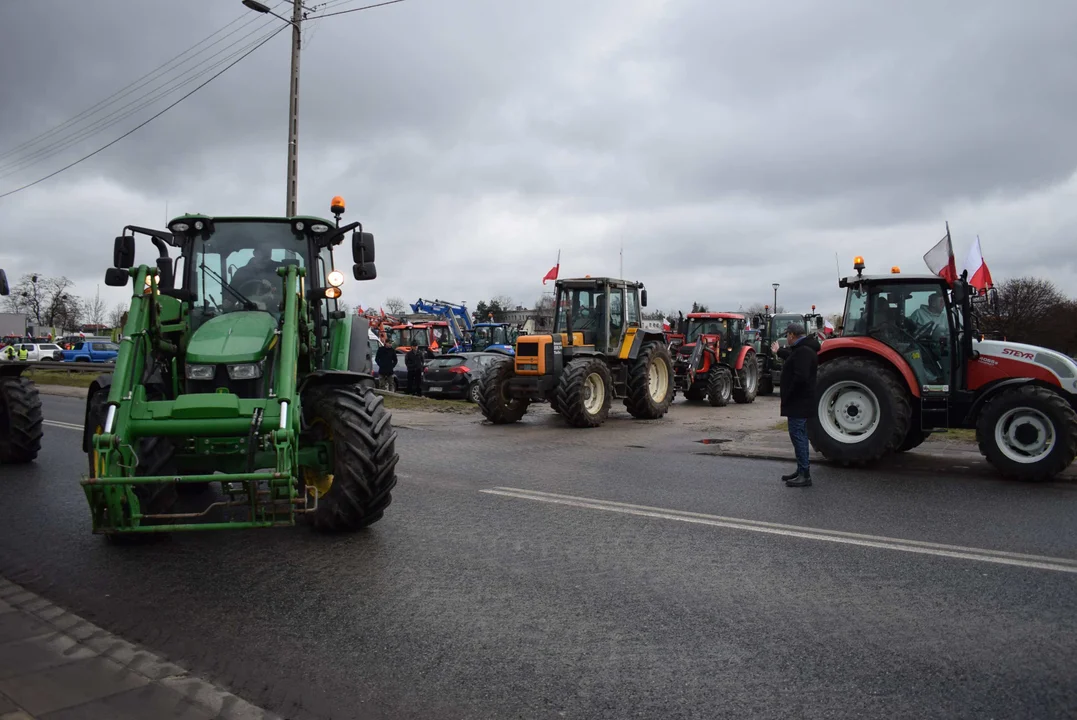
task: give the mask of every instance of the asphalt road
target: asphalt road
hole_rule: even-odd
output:
[[[36,465],[2,468],[8,520],[0,530],[0,572],[131,641],[148,645],[254,702],[293,718],[786,718],[1045,718],[1077,715],[1077,485],[1026,486],[988,478],[817,469],[813,489],[788,489],[777,480],[786,463],[707,456],[690,436],[651,442],[647,424],[618,419],[595,431],[564,430],[542,419],[507,428],[483,427],[467,416],[399,429],[400,483],[385,518],[366,532],[331,539],[298,529],[181,535],[142,547],[115,547],[90,534],[88,513],[77,480],[86,467],[75,429],[50,424]],[[44,397],[49,422],[80,424],[82,411],[78,400]]]

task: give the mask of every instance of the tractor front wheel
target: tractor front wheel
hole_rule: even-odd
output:
[[[745,404],[754,402],[758,391],[759,379],[759,366],[754,353],[749,351],[745,356],[741,369],[737,371],[738,385],[733,391],[733,400],[739,404]]]
[[[1077,456],[1077,413],[1061,394],[1031,384],[1004,390],[987,402],[977,423],[977,437],[981,454],[1006,477],[1022,481],[1039,482],[1051,480],[1070,465]]]
[[[629,370],[625,405],[631,415],[638,419],[657,419],[666,414],[672,402],[674,393],[672,358],[667,348],[661,342],[651,341],[643,344],[638,356]]]
[[[39,453],[43,436],[41,400],[37,389],[33,382],[28,379],[17,376],[0,377],[0,464],[24,464],[33,461]]]
[[[320,481],[308,484],[308,492],[317,492],[317,508],[307,515],[314,529],[323,532],[352,531],[368,526],[380,519],[392,500],[391,492],[397,481],[395,470],[399,457],[395,449],[396,433],[391,424],[391,415],[384,405],[383,399],[370,388],[342,385],[315,388],[303,398],[303,407],[312,428],[312,438],[331,441],[333,452],[332,468],[303,468],[305,477],[316,476]]]
[[[581,428],[598,427],[607,419],[611,404],[611,393],[612,377],[606,362],[597,358],[579,358],[568,363],[564,370],[557,388],[557,403],[560,408],[560,413],[570,425]]]
[[[816,411],[809,419],[809,435],[813,447],[829,460],[848,465],[874,462],[899,448],[908,435],[912,414],[909,392],[899,377],[884,362],[860,357],[840,357],[820,364],[817,377]]]
[[[493,424],[508,424],[518,422],[526,413],[530,400],[522,398],[512,398],[508,393],[508,383],[516,375],[512,358],[499,361],[488,368],[479,382],[478,397],[478,404],[485,418]]]
[[[730,371],[726,366],[714,365],[707,377],[707,397],[709,404],[713,407],[725,407],[733,397],[732,382],[732,376]]]

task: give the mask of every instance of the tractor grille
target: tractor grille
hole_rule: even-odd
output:
[[[517,356],[532,357],[536,357],[538,354],[538,342],[521,342],[517,344],[516,353]]]

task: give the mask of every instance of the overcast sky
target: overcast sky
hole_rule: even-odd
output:
[[[776,281],[781,305],[840,311],[836,262],[849,275],[854,254],[864,255],[870,270],[924,272],[922,256],[951,226],[959,266],[977,233],[996,280],[1023,274],[1045,275],[1076,296],[1077,162],[1077,4],[1070,0],[866,2],[862,0],[406,0],[399,4],[310,22],[302,58],[299,182],[299,212],[326,215],[334,194],[347,198],[347,220],[361,220],[377,239],[379,279],[345,286],[346,301],[378,306],[389,296],[467,300],[470,306],[499,293],[531,305],[560,249],[562,277],[618,273],[619,247],[624,247],[624,276],[647,284],[652,308],[687,309],[694,299],[721,310],[769,300]],[[145,128],[70,171],[0,201],[0,263],[13,282],[29,271],[69,276],[85,296],[100,288],[112,303],[127,296],[102,285],[114,238],[125,224],[164,225],[165,213],[274,214],[284,213],[289,33],[284,31],[233,69]],[[247,12],[238,0],[5,0],[0,3],[0,154],[80,113],[235,19],[238,31],[186,67],[277,20]],[[0,194],[30,182],[105,144],[179,96],[181,92],[63,150],[68,131],[59,131],[21,167],[10,164],[27,154],[0,157]],[[116,103],[99,118],[179,73],[173,73]],[[361,6],[364,0],[334,0],[333,11]]]

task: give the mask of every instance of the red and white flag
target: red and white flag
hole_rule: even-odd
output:
[[[975,241],[971,247],[965,262],[964,270],[968,271],[969,277],[968,283],[982,293],[989,289],[993,288],[993,281],[987,265],[983,259],[979,236],[977,236]]]
[[[941,277],[952,285],[958,279],[956,264],[953,252],[949,228],[947,223],[947,231],[946,236],[924,255],[924,260],[927,266],[932,273]]]
[[[553,268],[545,274],[542,280],[544,286],[548,280],[556,280],[558,276],[559,270],[559,263],[560,251],[558,251],[557,262]]]

